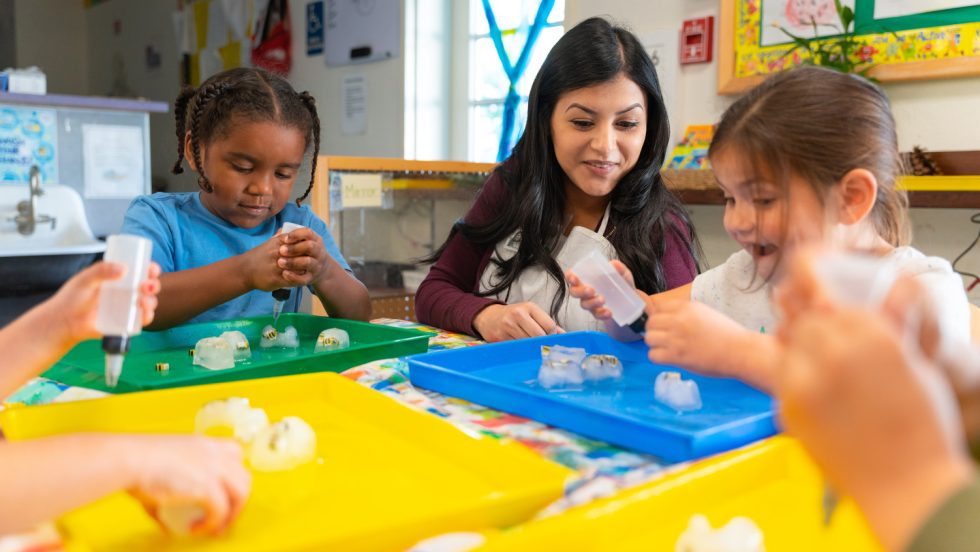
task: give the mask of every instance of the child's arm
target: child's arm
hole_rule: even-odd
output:
[[[124,272],[121,265],[100,262],[92,265],[71,278],[56,294],[0,330],[0,349],[4,356],[3,368],[0,372],[0,396],[6,396],[29,379],[54,363],[79,341],[99,336],[94,326],[98,311],[99,290],[103,282],[120,278]],[[151,263],[148,279],[140,285],[140,302],[144,325],[152,321],[157,302],[156,294],[161,286],[158,277],[160,270],[158,265]]]
[[[310,228],[300,228],[282,236],[283,244],[279,247],[277,265],[289,286],[311,285],[330,316],[367,321],[371,313],[370,299],[364,285],[343,268],[327,250],[320,235]]]
[[[236,517],[244,504],[251,485],[250,474],[243,466],[241,448],[235,441],[194,436],[167,435],[75,434],[13,443],[0,441],[0,484],[4,497],[0,502],[0,535],[23,530],[116,491],[129,490],[144,506],[156,518],[162,505],[185,503],[201,507],[206,515],[194,526],[194,532],[220,532]]]

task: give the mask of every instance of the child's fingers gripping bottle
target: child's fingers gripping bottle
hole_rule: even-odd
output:
[[[96,328],[103,336],[102,346],[105,353],[105,372],[106,384],[111,387],[116,387],[121,373],[124,355],[129,351],[130,336],[141,334],[142,324],[142,313],[139,305],[140,285],[147,277],[151,258],[152,242],[145,238],[131,235],[114,235],[108,237],[104,260],[124,265],[124,274],[120,279],[104,282],[101,286]]]
[[[613,319],[620,327],[629,327],[634,333],[644,334],[647,317],[644,311],[645,303],[637,294],[633,287],[610,265],[609,261],[595,250],[574,264],[572,270],[582,282],[591,287],[604,298],[606,308],[610,310]]]
[[[278,319],[283,307],[284,302],[289,299],[292,291],[288,288],[281,288],[271,292],[275,301],[273,308],[273,327],[276,327]],[[287,222],[284,223],[281,231],[282,235],[285,235],[304,226],[293,223]]]

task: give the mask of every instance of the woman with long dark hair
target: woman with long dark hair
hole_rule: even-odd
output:
[[[689,283],[697,272],[697,243],[690,220],[674,195],[665,186],[659,174],[669,142],[669,123],[653,63],[633,34],[600,18],[591,18],[570,29],[551,50],[533,83],[529,97],[527,127],[509,159],[493,171],[464,220],[458,221],[445,244],[431,257],[435,262],[416,296],[416,312],[421,322],[495,341],[584,329],[602,329],[602,325],[568,296],[563,273],[579,259],[597,249],[606,259],[620,259],[636,276],[637,288],[653,294]]]

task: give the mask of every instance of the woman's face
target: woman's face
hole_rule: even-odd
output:
[[[591,197],[606,197],[614,190],[620,179],[634,167],[643,145],[647,130],[647,105],[645,95],[640,87],[621,73],[612,80],[600,84],[569,91],[559,97],[551,119],[551,129],[555,155],[564,173],[575,187]]]

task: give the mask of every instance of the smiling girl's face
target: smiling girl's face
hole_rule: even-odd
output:
[[[828,220],[828,210],[824,207],[832,198],[821,201],[813,187],[797,176],[791,175],[786,183],[772,182],[772,178],[759,173],[733,148],[726,148],[711,157],[711,166],[725,197],[724,226],[728,234],[744,249],[752,255],[758,275],[767,281],[773,277],[781,257],[799,246],[824,242],[830,236],[830,229],[835,221]]]

